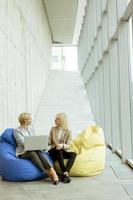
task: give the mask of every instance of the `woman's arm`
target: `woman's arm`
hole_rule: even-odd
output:
[[[63,148],[67,150],[68,149],[70,148],[70,145],[72,141],[72,136],[71,131],[68,131],[68,135],[66,141],[63,145]]]
[[[14,129],[13,132],[14,138],[18,147],[19,145],[24,146],[24,138],[22,134],[21,136],[21,133],[16,129]]]
[[[48,144],[50,147],[52,138],[53,131],[53,127],[52,127],[49,134],[48,140]]]

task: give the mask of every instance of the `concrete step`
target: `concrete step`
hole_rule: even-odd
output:
[[[74,135],[79,133],[82,130],[91,124],[94,123],[93,116],[91,112],[91,108],[89,104],[88,97],[87,95],[79,72],[62,72],[54,70],[52,70],[48,80],[47,86],[46,88],[38,109],[38,112],[35,119],[35,127],[37,131],[39,134],[50,131],[51,126],[53,126],[56,113],[60,112],[64,112],[67,114],[70,127],[74,133]]]

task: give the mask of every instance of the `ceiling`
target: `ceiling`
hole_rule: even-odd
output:
[[[77,12],[78,4],[78,0],[44,0],[44,2],[48,19],[51,31],[53,42],[53,43],[58,44],[68,45],[72,44],[76,21]]]

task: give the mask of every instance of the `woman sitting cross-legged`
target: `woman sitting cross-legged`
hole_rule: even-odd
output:
[[[45,158],[41,151],[37,150],[38,151],[24,151],[24,136],[33,135],[33,129],[30,128],[31,122],[32,124],[32,119],[30,114],[28,113],[21,113],[18,118],[20,125],[16,130],[15,128],[13,132],[15,140],[17,145],[16,152],[16,156],[17,154],[18,158],[26,159],[30,159],[33,163],[36,166],[41,170],[47,173],[51,180],[52,180],[53,184],[57,185],[59,183],[57,174],[56,173],[52,166],[47,159],[48,158]]]
[[[61,180],[65,183],[69,183],[71,180],[70,176],[69,178],[69,173],[74,163],[76,157],[76,153],[67,151],[69,149],[71,141],[72,141],[71,133],[68,128],[67,117],[65,113],[59,113],[56,115],[55,122],[56,127],[52,127],[49,136],[49,145],[51,145],[51,149],[49,151],[50,156],[55,160],[57,160],[61,169],[62,173],[62,177]],[[64,159],[68,159],[66,166],[65,167],[64,160]]]

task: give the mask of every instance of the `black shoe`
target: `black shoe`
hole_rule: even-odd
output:
[[[62,182],[65,183],[70,183],[71,181],[71,180],[70,176],[66,175],[63,174],[62,177]]]
[[[58,185],[59,183],[59,181],[57,180],[55,181],[53,181],[54,186],[55,185]]]

